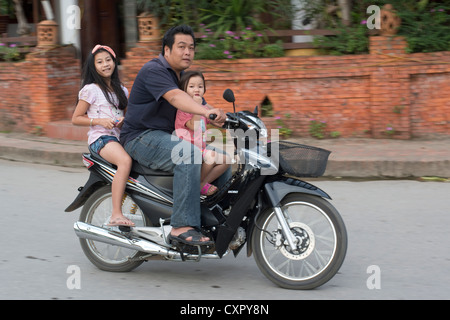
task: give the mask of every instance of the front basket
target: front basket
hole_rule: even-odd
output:
[[[279,165],[281,172],[298,177],[318,177],[323,175],[326,169],[328,158],[331,152],[327,150],[311,146],[303,145],[288,141],[281,141],[277,142],[279,150]],[[269,150],[274,153],[275,150],[273,142],[269,144]]]

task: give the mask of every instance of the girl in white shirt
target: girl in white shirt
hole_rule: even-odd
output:
[[[112,183],[112,213],[108,226],[134,226],[133,222],[124,216],[121,208],[123,195],[132,165],[132,159],[119,143],[120,129],[123,123],[125,110],[127,106],[128,90],[121,84],[118,73],[116,55],[110,47],[102,45],[96,45],[88,57],[83,70],[82,85],[78,97],[78,102],[72,118],[73,125],[90,126],[88,134],[88,143],[91,149],[109,162],[117,165],[117,170]]]

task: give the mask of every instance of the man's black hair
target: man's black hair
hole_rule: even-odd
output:
[[[194,41],[194,46],[195,48],[196,44],[194,33],[191,27],[186,25],[178,25],[180,26],[175,26],[166,31],[166,32],[163,38],[162,47],[162,54],[164,57],[164,50],[165,46],[169,47],[171,51],[172,49],[176,34],[182,34],[191,35]]]

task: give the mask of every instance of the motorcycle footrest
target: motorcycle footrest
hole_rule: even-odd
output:
[[[199,245],[190,245],[174,240],[171,241],[172,246],[174,246],[179,253],[180,251],[182,261],[186,261],[186,255],[197,255],[197,257],[196,261],[200,261],[202,254],[212,251],[210,250],[215,247],[212,245],[201,246]]]
[[[119,226],[119,230],[122,232],[131,232],[131,227],[127,226]]]
[[[191,245],[181,242],[174,240],[172,240],[171,243],[174,247],[176,247],[179,251],[191,254],[200,254],[210,248],[210,246]]]

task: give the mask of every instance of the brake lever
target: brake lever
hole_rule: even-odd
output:
[[[233,114],[231,113],[227,113],[227,117],[225,121],[227,124],[227,122],[231,124],[239,125],[239,118]]]

